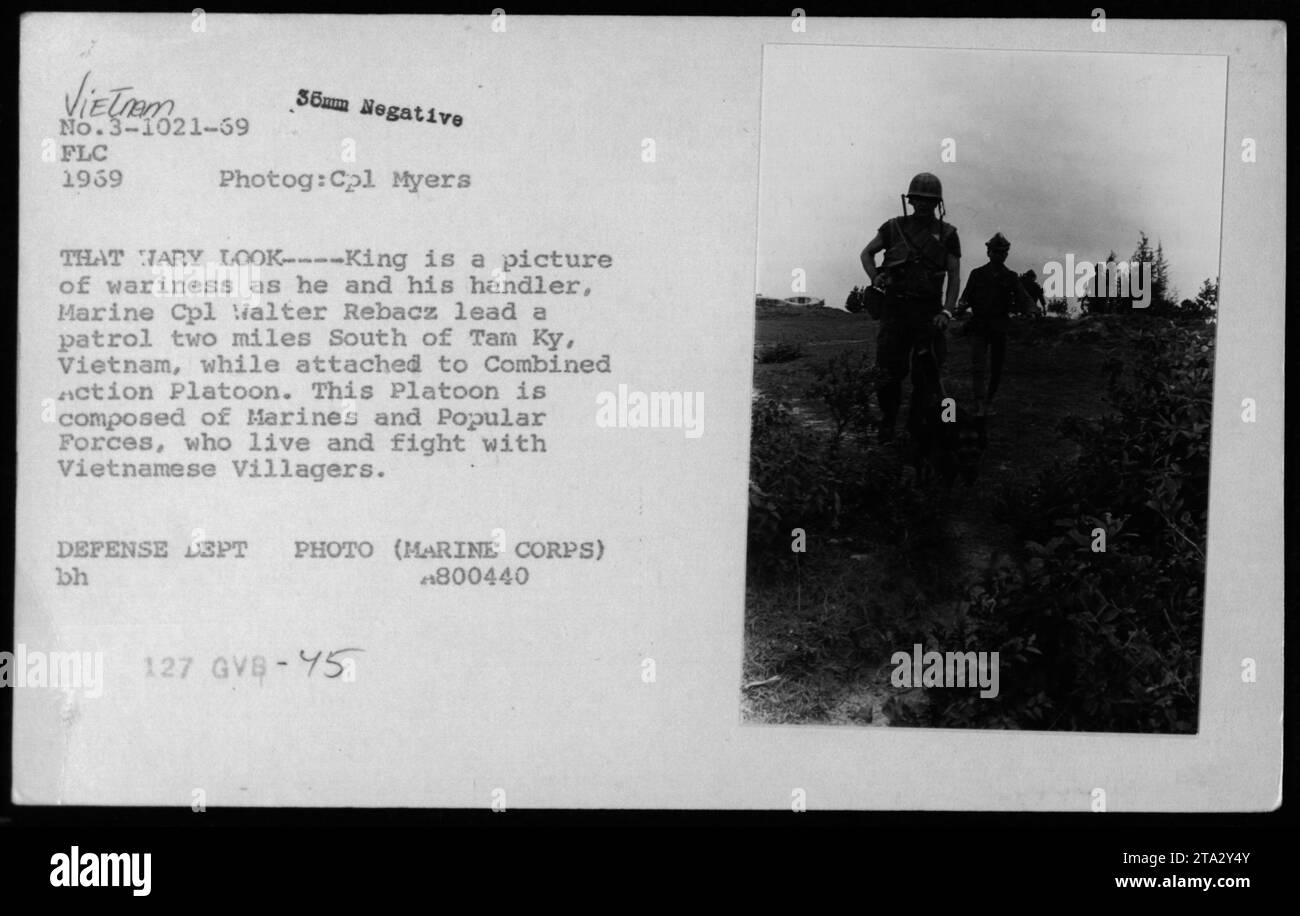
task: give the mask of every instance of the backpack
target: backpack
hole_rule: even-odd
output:
[[[900,218],[895,217],[889,221],[890,239],[883,266],[888,273],[891,288],[906,295],[933,297],[941,294],[947,270],[947,240],[955,230],[947,223],[940,221],[940,239],[935,239],[928,231],[921,240],[910,236],[902,224]]]

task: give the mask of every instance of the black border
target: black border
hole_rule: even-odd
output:
[[[0,757],[0,874],[13,873],[15,891],[48,891],[49,856],[76,843],[84,850],[153,851],[154,896],[176,897],[208,887],[228,891],[213,901],[231,907],[267,900],[247,893],[290,895],[311,905],[335,905],[353,892],[368,901],[386,889],[456,887],[497,896],[534,864],[560,891],[580,892],[602,878],[621,883],[633,901],[674,905],[655,892],[685,879],[723,885],[734,906],[736,886],[748,885],[765,894],[773,883],[814,904],[837,883],[867,907],[896,901],[878,890],[914,890],[913,904],[961,893],[986,902],[1045,881],[1068,894],[1114,888],[1110,876],[1141,871],[1119,866],[1120,850],[1192,849],[1254,851],[1249,867],[1214,872],[1252,876],[1255,890],[1289,876],[1285,841],[1296,826],[1292,766],[1285,767],[1283,805],[1276,811],[1258,814],[1166,814],[849,812],[583,810],[338,809],[213,809],[197,815],[184,808],[14,806],[11,802],[12,701],[7,691],[0,701],[4,753]],[[1282,2],[1220,2],[1067,4],[1031,0],[980,6],[978,16],[995,18],[1086,17],[1100,5],[1110,18],[1157,19],[1216,18],[1289,20]],[[791,1],[697,6],[685,11],[665,4],[552,4],[544,12],[557,14],[788,16],[799,2],[810,16],[856,16],[860,8]],[[14,356],[5,379],[10,387],[3,444],[5,514],[14,518],[17,360],[17,180],[5,184],[11,303],[8,325]],[[9,127],[12,172],[17,172],[18,14],[6,17],[10,90],[0,95],[0,120]],[[213,12],[433,13],[413,3],[325,9],[315,5],[205,6]],[[922,1],[895,5],[897,17],[967,17],[977,14],[969,2]],[[488,13],[495,6],[526,14],[544,11],[504,0],[445,5],[437,12]],[[0,647],[11,646],[14,622],[11,589],[0,619]],[[1284,546],[1287,594],[1293,594],[1296,544],[1289,537]],[[686,829],[706,854],[693,857],[677,840]],[[129,4],[127,11],[178,11],[176,6]],[[556,871],[548,859],[573,853],[575,836],[579,853]],[[1296,665],[1285,678],[1286,698],[1295,697]],[[1295,418],[1288,402],[1286,445],[1291,445]],[[14,552],[10,543],[3,552],[12,584]],[[126,890],[95,889],[82,894],[127,895]],[[1285,732],[1286,759],[1293,760],[1293,741]],[[38,8],[84,12],[80,5]],[[1296,521],[1287,500],[1285,529]],[[1218,891],[1209,900],[1234,900]]]

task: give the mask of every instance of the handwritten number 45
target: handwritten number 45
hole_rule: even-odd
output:
[[[339,678],[346,669],[343,663],[335,660],[335,656],[350,652],[364,652],[364,649],[356,648],[345,648],[329,652],[325,659],[325,665],[333,665],[337,670],[334,674],[323,672],[323,676],[327,678]],[[309,678],[313,673],[315,668],[320,661],[324,651],[319,649],[314,656],[307,656],[305,650],[300,650],[300,659],[304,662],[310,662],[308,673]]]

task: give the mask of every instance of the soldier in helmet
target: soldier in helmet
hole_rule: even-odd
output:
[[[902,381],[908,374],[912,347],[919,339],[928,339],[940,371],[946,354],[945,330],[958,297],[960,244],[956,228],[943,220],[943,194],[940,180],[931,173],[919,173],[912,179],[905,197],[914,212],[885,221],[861,254],[861,262],[874,287],[885,292],[877,341],[877,363],[884,373],[877,394],[882,414],[879,437],[882,444],[892,439],[901,401]],[[875,255],[884,252],[881,266],[875,264]]]
[[[1043,287],[1036,282],[1036,272],[1032,268],[1020,276],[1021,282],[1032,303],[1036,306],[1040,317],[1046,315],[1046,302]]]
[[[998,231],[986,244],[989,263],[973,270],[962,293],[957,313],[962,316],[969,310],[971,317],[965,329],[971,341],[972,371],[972,394],[977,403],[977,413],[985,415],[991,412],[993,399],[998,388],[1005,358],[1006,337],[1012,312],[1031,313],[1033,304],[1015,272],[1005,266],[1011,243]],[[985,370],[990,361],[988,387],[985,392]]]

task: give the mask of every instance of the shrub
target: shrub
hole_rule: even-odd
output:
[[[879,373],[864,353],[856,357],[844,352],[814,369],[815,381],[808,389],[808,397],[822,400],[830,411],[835,427],[833,445],[837,446],[846,431],[852,426],[865,430],[869,428],[871,419],[871,403],[875,395]]]
[[[800,519],[835,519],[834,500],[827,488],[824,477],[814,473],[825,449],[817,433],[799,422],[785,403],[761,394],[754,397],[752,407],[749,535],[752,551],[768,551],[788,539],[788,526],[798,526]]]
[[[1204,587],[1213,343],[1210,329],[1155,318],[1139,330],[1132,366],[1111,365],[1109,397],[1115,411],[1096,421],[1070,419],[1062,429],[1083,447],[1076,462],[1046,469],[1024,494],[1004,500],[1010,521],[1025,541],[1026,557],[991,570],[967,595],[962,622],[938,634],[946,650],[1000,651],[1000,695],[979,700],[977,690],[936,690],[924,716],[933,724],[1118,731],[1192,732],[1196,729]]]
[[[810,543],[851,532],[878,542],[900,543],[925,553],[925,562],[946,563],[936,544],[942,540],[937,513],[919,506],[923,497],[910,488],[897,486],[902,471],[897,455],[870,449],[837,449],[831,432],[822,432],[802,421],[788,405],[761,394],[753,399],[749,499],[749,558],[758,567],[786,564],[791,558],[791,529],[803,527]]]

